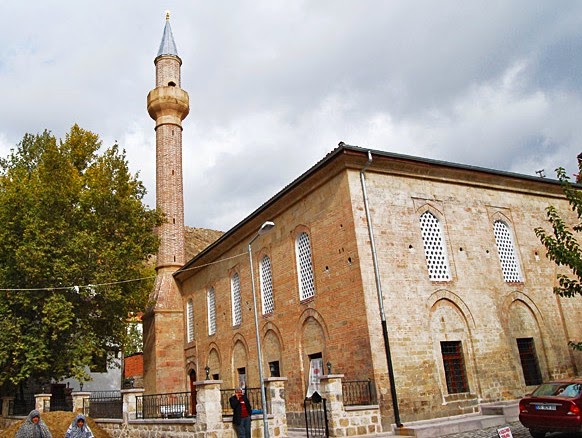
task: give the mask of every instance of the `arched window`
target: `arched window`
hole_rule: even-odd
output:
[[[450,272],[446,248],[440,223],[437,217],[429,211],[425,211],[420,217],[420,223],[424,249],[429,275],[429,279],[433,281],[446,281],[450,280]]]
[[[511,232],[507,224],[499,219],[494,222],[494,233],[499,257],[505,282],[521,282],[523,281],[519,263],[517,257]]]
[[[187,302],[187,312],[186,310],[187,318],[187,342],[190,343],[194,341],[194,315],[193,302],[190,298]]]
[[[208,315],[208,331],[209,335],[214,335],[216,332],[216,311],[215,294],[215,290],[211,287],[207,293]]]
[[[296,258],[299,284],[300,300],[305,300],[315,295],[315,288],[313,271],[312,256],[309,234],[302,232],[296,237]]]
[[[273,289],[272,284],[272,278],[271,263],[270,258],[265,254],[261,259],[259,266],[260,276],[260,283],[262,302],[262,314],[268,314],[273,313],[274,309]]]
[[[239,326],[242,322],[242,305],[241,300],[240,279],[239,274],[235,273],[231,278],[231,289],[232,311],[232,320],[233,326]]]

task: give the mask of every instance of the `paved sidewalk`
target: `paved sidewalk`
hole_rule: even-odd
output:
[[[500,426],[479,430],[454,434],[446,435],[447,438],[497,438],[498,436],[497,430],[503,427],[508,426],[510,427],[512,434],[513,438],[531,438],[529,431],[525,428],[518,422],[512,422],[504,426]]]
[[[529,431],[518,422],[512,422],[502,426],[500,426],[460,433],[445,435],[440,436],[436,435],[432,438],[439,438],[443,437],[450,438],[498,438],[497,430],[502,427],[509,426],[511,430],[513,438],[531,438]],[[546,435],[546,438],[582,438],[582,434],[566,434],[554,433]],[[303,438],[307,436],[305,432],[294,430],[289,432],[289,438]],[[376,436],[380,438],[396,436],[391,433],[386,433]]]
[[[503,426],[455,434],[446,435],[446,438],[498,438],[497,429],[503,427]],[[510,427],[513,438],[531,438],[528,429],[524,428],[519,422],[513,422],[506,425]],[[546,435],[546,438],[582,438],[582,434],[553,433]]]

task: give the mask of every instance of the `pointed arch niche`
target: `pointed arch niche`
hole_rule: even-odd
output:
[[[518,377],[524,386],[535,385],[545,379],[551,378],[548,370],[546,350],[543,337],[543,320],[539,311],[536,306],[527,295],[517,291],[505,298],[504,307],[507,318],[504,323],[507,329],[511,352],[513,353],[514,361],[518,368]]]
[[[282,361],[282,352],[284,348],[281,333],[275,325],[269,322],[264,329],[264,337],[263,358],[266,363],[264,369],[268,371],[268,377],[280,377],[284,375],[284,365]]]
[[[475,324],[469,309],[459,296],[445,290],[441,290],[429,296],[429,325],[432,338],[433,355],[435,363],[436,378],[442,395],[443,404],[462,401],[467,402],[477,397],[480,392],[479,384],[475,371],[476,367],[471,334],[474,330]]]
[[[313,309],[308,309],[300,316],[301,356],[301,365],[303,392],[306,394],[309,386],[310,370],[314,364],[319,362],[322,368],[323,363],[327,360],[326,355],[326,348],[328,336],[328,332],[323,319],[319,313]],[[318,387],[316,382],[315,387]]]
[[[256,380],[249,380],[249,375],[254,375],[255,366],[253,369],[253,373],[250,372],[248,358],[248,346],[243,336],[237,335],[234,339],[232,354],[232,369],[233,373],[232,377],[232,381],[235,387],[244,386],[259,386],[258,371],[255,376]]]
[[[221,364],[220,355],[218,349],[215,345],[211,345],[207,360],[207,364],[206,364],[209,368],[209,377],[214,380],[219,380],[221,377]]]

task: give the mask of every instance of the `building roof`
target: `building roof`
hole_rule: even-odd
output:
[[[183,273],[187,271],[215,248],[230,239],[246,224],[259,216],[272,205],[303,182],[341,158],[349,156],[353,159],[345,165],[350,168],[360,170],[367,168],[373,155],[375,163],[382,162],[383,164],[370,166],[369,171],[379,171],[383,168],[389,172],[396,174],[409,173],[413,169],[424,178],[431,178],[442,179],[443,171],[451,171],[462,178],[470,177],[475,184],[486,185],[494,184],[507,190],[511,186],[518,190],[528,190],[535,186],[537,190],[543,187],[549,192],[562,194],[559,181],[554,179],[486,168],[389,152],[376,150],[350,145],[340,142],[338,146],[317,163],[269,199],[248,216],[225,233],[186,263],[183,267],[174,273],[174,277],[178,277]]]
[[[158,52],[157,57],[164,55],[169,55],[179,57],[176,46],[174,40],[169,19],[170,15],[168,11],[166,14],[166,21],[161,42],[159,48]]]

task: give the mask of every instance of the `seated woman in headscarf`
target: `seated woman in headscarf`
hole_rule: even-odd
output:
[[[78,414],[72,422],[67,431],[64,438],[95,438],[89,426],[86,422],[85,418],[82,414]]]
[[[40,417],[40,412],[37,410],[32,410],[29,414],[24,423],[15,434],[15,438],[52,438],[52,435],[47,426],[44,422]]]

